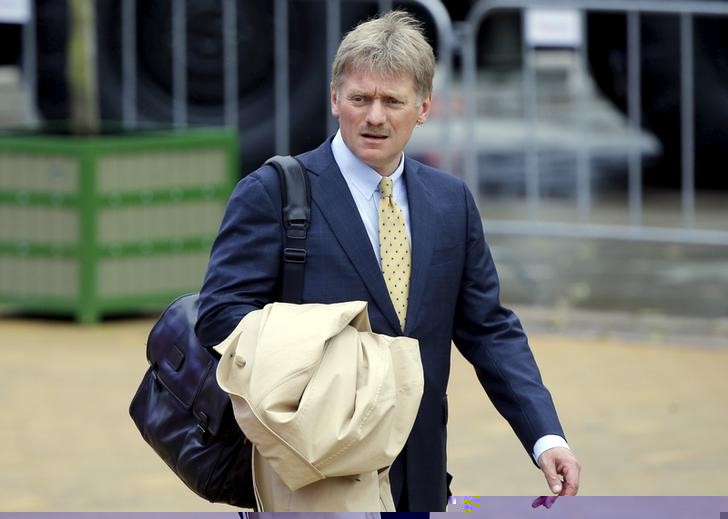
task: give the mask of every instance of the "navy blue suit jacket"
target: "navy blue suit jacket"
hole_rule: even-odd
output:
[[[546,434],[563,435],[549,391],[545,388],[518,318],[500,304],[498,278],[472,195],[461,180],[406,157],[404,175],[409,201],[412,243],[412,266],[406,328],[402,330],[363,224],[348,187],[331,153],[330,139],[315,150],[299,155],[310,177],[312,198],[311,224],[307,242],[308,258],[305,268],[303,303],[331,303],[355,300],[368,301],[371,325],[375,332],[390,335],[405,335],[418,339],[424,371],[425,387],[419,412],[405,449],[391,469],[392,490],[396,504],[405,492],[411,511],[444,511],[447,499],[446,464],[447,389],[452,341],[471,364],[492,402],[513,428],[529,455],[536,440]],[[227,336],[247,313],[277,299],[283,236],[278,178],[271,166],[264,166],[240,181],[231,198],[213,249],[201,294],[197,333],[204,346],[215,345]]]

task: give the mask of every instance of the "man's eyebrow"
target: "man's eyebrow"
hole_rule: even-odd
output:
[[[392,99],[401,101],[405,99],[406,96],[404,96],[391,92],[380,92],[378,97],[384,99]],[[371,91],[353,90],[347,94],[347,97],[352,97],[357,96],[370,98],[375,96]]]

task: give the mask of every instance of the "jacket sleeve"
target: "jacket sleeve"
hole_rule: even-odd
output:
[[[267,166],[249,175],[238,183],[228,203],[219,232],[214,242],[207,270],[200,293],[200,305],[195,331],[202,345],[208,347],[218,344],[232,332],[241,319],[251,311],[258,309],[275,300],[278,286],[282,241],[281,204],[277,178]]]
[[[514,313],[500,304],[499,281],[491,253],[485,240],[480,216],[470,192],[464,187],[467,218],[466,257],[455,317],[454,342],[459,350],[475,368],[478,379],[499,412],[513,428],[530,457],[535,442],[542,436],[549,434],[564,436],[551,396],[544,384],[520,322]]]

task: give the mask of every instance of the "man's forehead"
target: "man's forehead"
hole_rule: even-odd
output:
[[[404,72],[397,74],[391,74],[373,70],[355,69],[344,74],[342,86],[350,90],[365,91],[376,91],[380,93],[396,93],[400,95],[415,94],[415,87],[414,80],[411,74]]]

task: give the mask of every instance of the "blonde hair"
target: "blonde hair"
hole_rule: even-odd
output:
[[[332,67],[332,87],[339,89],[348,71],[361,70],[379,73],[386,77],[396,77],[404,73],[410,74],[414,81],[419,104],[431,93],[435,64],[434,52],[424,36],[421,23],[405,11],[397,10],[362,23],[346,35],[339,46]]]

